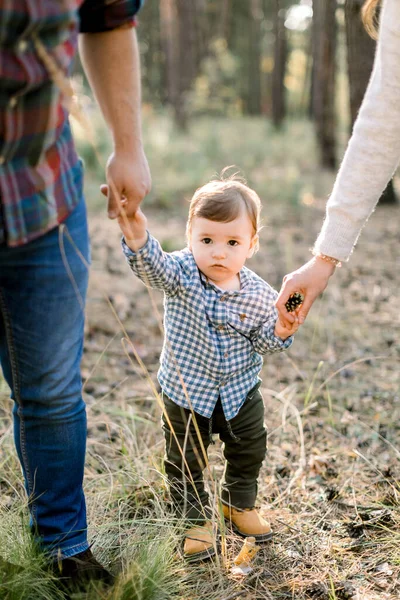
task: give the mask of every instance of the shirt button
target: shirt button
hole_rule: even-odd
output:
[[[221,302],[226,301],[227,297],[225,296],[221,296],[220,299]]]
[[[225,329],[225,326],[223,325],[219,325],[218,327],[218,331],[219,330],[221,331]]]
[[[229,352],[225,352],[224,355],[225,359],[226,358],[229,356]]]
[[[9,108],[13,108],[17,105],[18,99],[16,96],[12,96],[14,97],[11,97],[8,104]]]
[[[28,46],[28,42],[24,39],[23,39],[19,41],[17,47],[18,52],[23,53],[27,50]]]

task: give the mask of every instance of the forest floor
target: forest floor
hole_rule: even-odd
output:
[[[97,213],[91,215],[92,260],[83,366],[84,395],[88,409],[88,434],[85,485],[93,553],[120,576],[113,592],[96,592],[93,598],[148,600],[315,599],[394,600],[400,597],[400,413],[399,394],[400,324],[397,294],[400,288],[399,249],[399,208],[379,207],[365,230],[350,262],[338,270],[287,353],[266,357],[262,373],[262,391],[266,408],[265,419],[269,434],[268,453],[260,476],[258,506],[273,526],[274,538],[257,553],[246,576],[232,573],[232,561],[241,543],[228,529],[221,559],[193,567],[187,565],[178,553],[181,533],[169,514],[168,494],[162,468],[163,443],[160,425],[161,409],[154,393],[161,344],[162,294],[149,291],[131,274],[121,253],[117,225]],[[248,265],[278,289],[283,275],[306,261],[324,214],[325,199],[311,197],[300,206],[263,200],[266,225],[261,232],[260,250]],[[26,544],[19,514],[25,503],[23,487],[12,440],[9,401],[4,383],[0,391],[0,459],[2,467],[0,482],[0,556],[10,559],[8,548]],[[182,201],[172,213],[154,207],[148,212],[149,228],[168,251],[183,247],[187,205]],[[28,584],[25,594],[18,596],[13,574],[0,581],[0,599],[59,597],[35,592]],[[221,446],[217,440],[210,453],[211,468],[207,478],[212,490],[221,479],[223,468]],[[135,352],[143,363],[139,367]]]
[[[262,374],[267,426],[269,431],[269,451],[260,478],[259,505],[272,524],[276,536],[254,559],[252,575],[237,583],[229,570],[229,560],[238,549],[237,540],[228,539],[226,565],[219,565],[221,578],[215,579],[215,566],[206,565],[193,576],[182,564],[189,587],[181,598],[231,598],[240,589],[242,598],[344,598],[387,599],[400,597],[400,416],[399,393],[400,325],[397,296],[399,254],[398,209],[383,207],[377,210],[349,264],[338,270],[323,298],[317,303],[288,354],[266,357]],[[155,489],[164,498],[165,486],[160,472],[163,447],[159,425],[160,411],[146,376],[142,375],[128,346],[120,341],[125,336],[108,302],[110,302],[154,383],[163,336],[147,289],[131,275],[122,257],[114,225],[97,216],[92,222],[93,260],[84,369],[90,420],[89,441],[89,466],[105,473],[113,468],[127,468],[124,459],[126,420],[138,420],[134,451],[143,454],[142,480],[135,483],[151,504]],[[261,249],[249,266],[277,288],[283,275],[308,257],[307,250],[323,217],[323,202],[313,208],[283,212],[276,206],[267,212],[268,223],[261,233]],[[184,216],[166,220],[149,215],[149,226],[168,251],[184,246]],[[210,456],[215,480],[220,480],[223,463],[218,443]],[[153,298],[160,316],[162,312],[162,295],[154,291]]]

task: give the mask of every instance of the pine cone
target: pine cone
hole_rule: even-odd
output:
[[[290,312],[294,311],[297,307],[301,305],[304,299],[303,295],[298,292],[295,292],[290,296],[285,304],[285,306],[288,312]]]
[[[311,598],[314,600],[328,600],[330,596],[327,586],[322,582],[316,582],[309,587],[306,591],[307,597]]]

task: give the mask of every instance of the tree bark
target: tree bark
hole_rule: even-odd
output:
[[[284,24],[285,17],[285,13],[281,7],[281,0],[275,0],[274,29],[274,35],[275,39],[274,48],[274,65],[272,77],[272,120],[275,127],[280,127],[286,115],[286,104],[284,80],[285,76],[287,55],[287,47],[286,32]]]
[[[165,60],[164,66],[165,66],[166,101],[173,106],[176,101],[177,87],[177,73],[178,51],[178,47],[176,42],[177,38],[177,19],[176,6],[174,0],[163,0],[160,4],[160,22],[161,44]]]
[[[361,10],[365,0],[347,0],[345,7],[345,17],[346,27],[348,71],[350,98],[351,130],[352,130],[368,85],[373,66],[376,46],[376,43],[366,32],[361,19]],[[387,204],[394,204],[398,202],[392,181],[391,180],[382,195],[379,202]]]
[[[336,38],[337,27],[336,22],[336,0],[313,0],[313,67],[312,90],[312,114],[315,121],[317,137],[322,167],[336,169],[335,102]]]
[[[203,0],[161,0],[160,5],[160,16],[162,41],[166,62],[167,99],[174,109],[174,117],[176,125],[181,129],[186,129],[188,120],[187,94],[197,74],[200,62],[201,50],[201,34],[202,28],[198,26],[199,14]]]
[[[261,25],[263,18],[263,14],[261,4],[261,0],[249,0],[249,33],[248,38],[249,44],[248,48],[249,58],[248,81],[248,96],[247,107],[249,115],[259,115],[261,112]]]
[[[230,25],[231,13],[232,9],[231,0],[222,0],[221,13],[221,17],[219,21],[218,33],[218,37],[222,38],[226,41],[229,46],[230,29]]]

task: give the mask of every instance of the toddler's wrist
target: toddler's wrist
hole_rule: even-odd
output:
[[[291,335],[292,335],[287,329],[283,327],[277,322],[275,325],[274,333],[275,337],[277,337],[284,341]]]
[[[124,240],[126,244],[133,252],[137,252],[146,245],[148,238],[148,234],[146,230],[145,236],[141,235],[140,237],[130,239],[125,236],[124,234]]]

